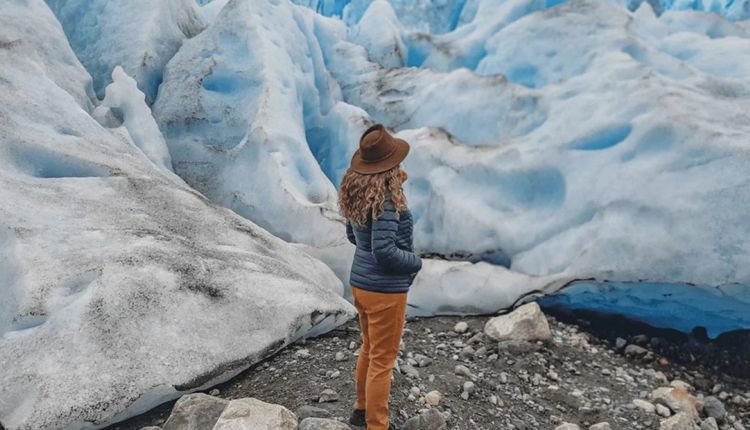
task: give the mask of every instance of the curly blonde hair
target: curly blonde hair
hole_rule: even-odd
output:
[[[402,185],[405,176],[400,167],[397,166],[385,172],[374,174],[360,174],[351,169],[347,170],[342,180],[339,191],[339,205],[342,215],[354,224],[361,226],[367,224],[368,220],[378,218],[382,213],[385,196],[389,192],[396,211],[406,210],[407,205]]]

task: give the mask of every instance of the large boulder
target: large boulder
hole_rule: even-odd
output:
[[[169,417],[162,427],[163,430],[196,430],[211,429],[217,421],[229,403],[227,400],[201,393],[195,393],[181,397],[176,403]]]
[[[492,318],[486,324],[484,330],[485,335],[494,340],[499,341],[513,340],[528,341],[535,341],[539,340],[544,341],[551,339],[551,332],[547,320],[536,301],[520,306],[520,307],[507,314]]]
[[[132,141],[101,126],[91,115],[94,105],[91,80],[67,43],[60,25],[42,0],[0,1],[0,201],[13,203],[0,205],[0,359],[0,424],[10,430],[97,428],[142,412],[158,404],[224,381],[298,338],[329,330],[353,316],[353,307],[339,296],[343,285],[325,265],[228,210],[215,206],[167,170],[155,167]],[[141,115],[143,110],[122,113]]]
[[[659,430],[699,430],[699,427],[695,424],[694,419],[685,413],[679,413],[669,418],[665,419],[660,422]]]
[[[297,430],[298,425],[297,418],[293,413],[284,407],[279,405],[267,403],[253,398],[241,398],[243,399],[232,400],[226,407],[213,428],[213,430]]]
[[[665,387],[661,387],[654,390],[651,395],[653,403],[666,406],[675,413],[683,413],[692,418],[697,418],[699,414],[698,411],[698,404],[697,399],[684,388]]]

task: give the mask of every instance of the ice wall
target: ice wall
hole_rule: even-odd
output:
[[[336,208],[336,189],[320,167],[330,172],[341,172],[345,165],[338,155],[347,151],[368,123],[367,115],[360,109],[342,102],[339,87],[327,71],[317,37],[339,37],[347,31],[342,24],[317,16],[311,11],[283,2],[247,1],[238,0],[229,2],[206,31],[187,42],[167,66],[162,90],[154,108],[154,114],[166,138],[176,172],[192,186],[214,201],[257,223],[285,240],[321,246],[341,240],[344,226]]]

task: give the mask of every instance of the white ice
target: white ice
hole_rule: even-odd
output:
[[[134,145],[140,149],[146,157],[158,167],[171,171],[171,158],[165,141],[152,115],[150,109],[146,103],[144,94],[138,89],[136,81],[125,73],[121,67],[117,66],[112,73],[112,83],[105,88],[105,98],[92,114],[96,119],[103,118],[99,121],[106,127],[108,121],[121,122],[125,132]]]
[[[61,27],[42,0],[0,1],[0,114],[3,138],[0,144],[0,218],[0,374],[0,423],[8,430],[99,428],[144,411],[187,392],[206,388],[231,377],[299,337],[327,331],[353,316],[353,307],[342,298],[342,284],[328,267],[228,210],[216,206],[167,171],[154,165],[131,140],[100,125],[90,114],[93,110],[91,80],[66,41]],[[131,82],[121,82],[116,72],[114,89],[130,89],[118,103],[115,96],[109,100],[123,110],[124,118],[141,115]]]

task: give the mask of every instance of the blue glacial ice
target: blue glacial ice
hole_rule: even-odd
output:
[[[111,74],[116,66],[121,66],[127,74],[135,78],[139,87],[146,95],[147,102],[151,104],[155,99],[164,66],[180,47],[184,40],[198,34],[205,26],[200,10],[194,0],[129,0],[125,2],[102,0],[46,0],[49,6],[57,16],[75,53],[94,80],[94,88],[99,97],[103,97],[105,88],[111,81]]]
[[[696,326],[706,328],[709,337],[714,337],[722,333],[750,327],[750,302],[746,293],[748,287],[734,284],[715,286],[640,282],[636,283],[616,282],[596,283],[581,281],[573,284],[558,293],[542,297],[539,302],[546,306],[562,306],[568,309],[581,309],[621,314],[630,316],[655,327],[668,327],[690,333]]]

